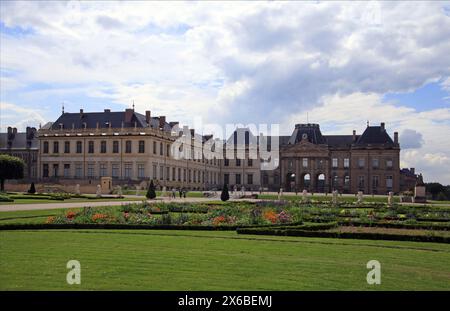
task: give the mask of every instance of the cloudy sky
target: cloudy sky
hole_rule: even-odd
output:
[[[121,110],[135,103],[137,111],[151,110],[153,115],[166,115],[169,120],[192,125],[194,117],[202,117],[204,122],[233,123],[279,123],[283,134],[290,134],[295,123],[318,122],[325,134],[350,134],[354,128],[361,134],[368,120],[372,125],[384,121],[389,132],[399,131],[400,135],[402,167],[413,167],[424,173],[426,181],[450,182],[450,2],[369,2],[349,3],[327,2],[202,2],[198,3],[116,2],[22,2],[2,1],[0,13],[0,124],[2,132],[10,125],[23,129],[27,125],[37,126],[60,116],[63,101],[66,111],[100,111],[106,108]]]

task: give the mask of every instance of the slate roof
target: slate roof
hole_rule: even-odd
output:
[[[125,128],[136,127],[141,128],[148,127],[159,128],[159,117],[151,117],[149,124],[146,121],[145,115],[132,111],[131,121],[125,122],[126,111],[115,112],[105,111],[103,112],[63,113],[51,126],[51,129],[55,130],[60,129],[60,125],[62,124],[64,129],[72,129],[73,126],[76,129],[84,129],[84,123],[86,123],[86,128],[91,129],[97,128],[97,122],[100,128],[108,128],[110,122],[112,128],[122,128],[122,121]],[[171,127],[166,121],[164,124],[164,130],[170,131]]]
[[[386,131],[385,129],[384,129],[380,126],[368,126],[364,132],[357,140],[355,145],[357,146],[378,145],[395,146],[394,142]]]
[[[303,138],[305,134],[306,136],[308,141],[314,144],[326,144],[326,140],[322,134],[320,130],[320,128],[318,124],[313,124],[307,123],[309,124],[296,124],[293,132],[288,142],[288,144],[294,144],[299,143]]]
[[[327,141],[328,146],[335,148],[350,148],[353,142],[353,135],[325,135],[326,143]],[[360,135],[356,135],[356,139],[357,139],[361,136]]]
[[[25,132],[21,132],[15,134],[13,139],[12,140],[11,149],[27,149],[27,137]],[[0,149],[8,149],[8,133],[0,133]],[[37,149],[39,145],[36,137],[34,137],[34,138],[30,140],[32,145],[28,146],[33,149]]]

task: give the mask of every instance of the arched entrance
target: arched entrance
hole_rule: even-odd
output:
[[[286,177],[286,190],[289,191],[296,191],[296,174],[294,173],[288,173]]]
[[[317,192],[321,192],[321,193],[325,192],[325,174],[322,173],[317,175]]]
[[[311,182],[311,175],[308,173],[306,173],[302,175],[301,182],[301,191],[304,190],[310,190]]]

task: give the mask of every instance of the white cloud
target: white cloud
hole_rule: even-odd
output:
[[[41,113],[41,110],[38,108],[24,107],[12,103],[4,102],[0,102],[0,129],[4,132],[8,126],[15,127],[20,131],[24,131],[26,127],[35,124],[42,124],[46,123],[45,119]],[[17,116],[21,116],[18,119]]]

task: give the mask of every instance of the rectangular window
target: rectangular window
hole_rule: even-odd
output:
[[[107,165],[104,163],[100,163],[99,166],[99,173],[100,177],[104,177],[107,176]]]
[[[124,177],[127,178],[131,178],[132,174],[132,163],[125,163],[124,166]]]
[[[229,174],[227,173],[225,174],[224,175],[224,184],[229,185]]]
[[[241,160],[240,159],[236,159],[236,166],[240,166],[241,164]]]
[[[43,177],[49,177],[49,165],[47,164],[43,164]]]
[[[388,190],[392,190],[393,184],[393,177],[391,176],[386,176],[386,187]]]
[[[101,148],[100,152],[102,153],[106,153],[107,152],[107,148],[106,141],[101,141]]]
[[[82,143],[81,141],[77,141],[76,144],[76,153],[80,154],[81,152],[82,154]]]
[[[344,186],[347,190],[350,186],[350,177],[349,175],[345,175],[344,178]]]
[[[302,161],[302,166],[305,168],[309,167],[308,166],[308,158],[303,158]]]
[[[138,164],[138,178],[145,178],[145,165],[143,164]]]
[[[63,173],[65,178],[71,177],[70,176],[70,164],[64,164],[64,171]]]
[[[365,159],[363,158],[359,158],[358,161],[358,166],[359,168],[363,168],[365,165]]]
[[[344,168],[349,168],[350,166],[350,159],[348,158],[344,158]]]
[[[70,153],[70,143],[69,141],[65,141],[64,146],[64,153]]]
[[[82,178],[83,173],[82,170],[82,165],[80,164],[76,164],[75,167],[75,174],[76,178]]]
[[[48,141],[45,141],[43,144],[43,153],[48,154],[49,152],[49,145]]]
[[[333,168],[337,168],[338,166],[338,159],[337,158],[333,158],[332,161],[332,166]]]
[[[159,171],[160,174],[159,179],[162,180],[164,179],[164,167],[162,166],[160,166],[160,173]]]
[[[377,176],[372,176],[372,188],[374,189],[378,188],[379,184],[379,177]]]
[[[224,159],[224,166],[229,166],[229,159]]]
[[[163,153],[163,144],[164,143],[160,142],[160,154],[162,157]]]
[[[390,159],[389,158],[386,162],[386,166],[389,170],[390,169],[393,167],[393,161]]]
[[[170,167],[166,167],[166,180],[169,181],[170,179]]]
[[[172,168],[172,181],[175,181],[176,179],[176,168]]]
[[[145,141],[141,140],[140,142],[139,140],[139,153],[145,153]]]
[[[113,141],[113,153],[119,153],[119,141]]]
[[[373,158],[375,159],[372,159],[372,167],[376,169],[377,168],[379,167],[379,160],[377,158]]]
[[[364,185],[365,183],[364,184],[365,179],[364,181],[364,176],[359,176],[358,183],[358,184],[359,189],[364,189]]]
[[[248,174],[247,177],[247,184],[252,185],[253,183],[253,174]]]
[[[53,141],[53,153],[59,153],[59,142],[55,141],[54,143]]]
[[[129,139],[127,142],[126,140],[126,148],[125,153],[131,153],[132,151],[132,143]]]
[[[178,179],[176,180],[181,181],[181,170],[182,169],[178,168],[178,177],[177,175]]]
[[[248,159],[248,166],[251,167],[253,166],[253,160],[252,159]]]
[[[186,182],[187,178],[187,174],[186,169],[183,169],[183,181]]]
[[[94,176],[94,172],[95,168],[94,167],[94,163],[88,163],[88,169],[87,167],[88,173],[87,171],[88,175],[88,178],[93,178]]]
[[[89,141],[88,144],[88,153],[94,153],[94,141]]]
[[[153,141],[153,154],[157,154],[157,145],[156,141]]]
[[[157,179],[157,165],[155,164],[154,163],[152,167],[153,179]]]
[[[236,184],[241,184],[241,174],[236,174],[235,179],[236,183],[235,181]]]
[[[59,165],[57,164],[53,164],[53,177],[58,177],[59,175],[58,173],[59,169]]]
[[[119,176],[119,164],[115,163],[113,164],[112,165],[112,177],[114,178],[118,178]]]

